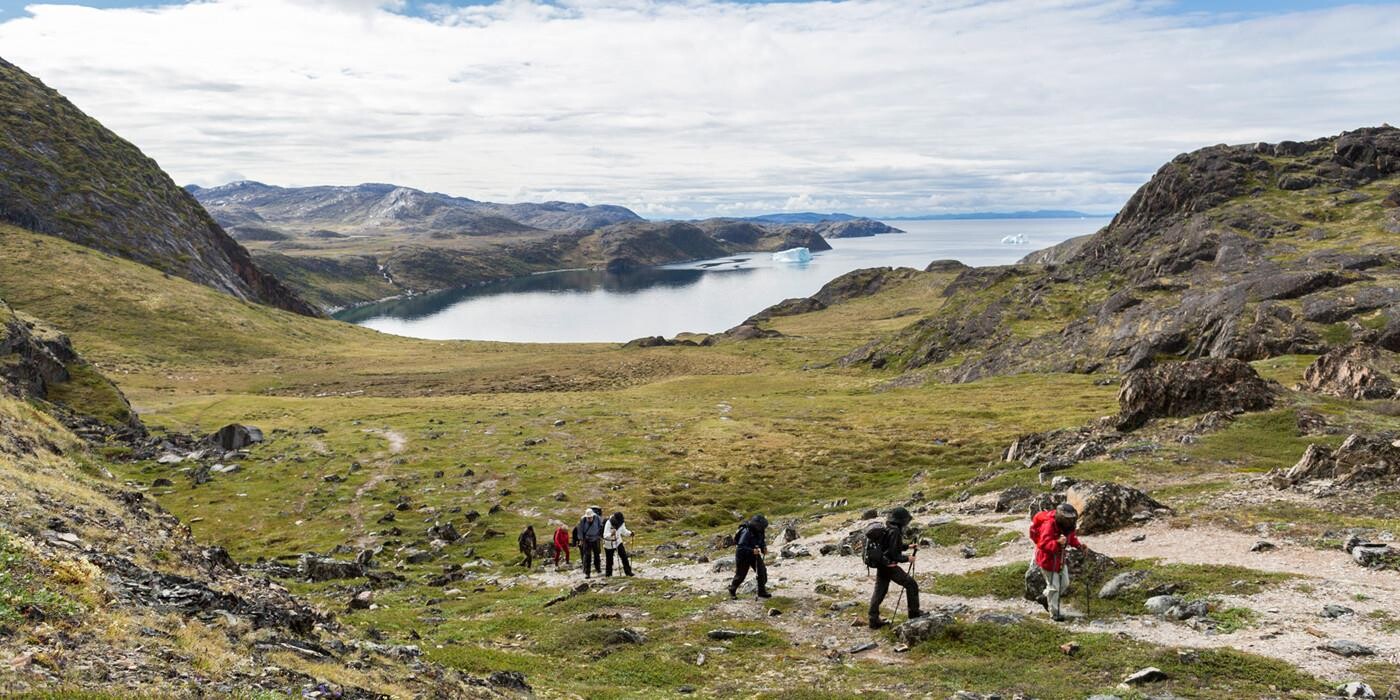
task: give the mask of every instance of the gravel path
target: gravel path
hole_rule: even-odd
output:
[[[1260,614],[1253,626],[1227,635],[1145,615],[1105,622],[1067,623],[1069,629],[1122,634],[1139,640],[1169,647],[1208,648],[1228,647],[1281,660],[1309,673],[1333,681],[1354,680],[1356,664],[1380,661],[1400,664],[1400,634],[1385,631],[1371,613],[1384,610],[1400,618],[1400,573],[1372,571],[1358,566],[1341,550],[1321,550],[1275,538],[1276,551],[1250,553],[1258,537],[1212,527],[1173,529],[1160,522],[1084,539],[1090,547],[1107,555],[1185,564],[1230,564],[1256,570],[1303,575],[1308,579],[1270,587],[1250,596],[1216,596],[1226,607],[1246,607]],[[769,555],[770,586],[779,595],[799,600],[799,609],[767,620],[789,634],[794,642],[837,651],[876,639],[867,629],[850,625],[862,618],[872,582],[858,557],[820,556],[790,560],[780,559],[775,545]],[[638,576],[678,582],[716,600],[716,612],[730,618],[757,619],[766,616],[766,607],[746,597],[730,603],[725,590],[731,574],[713,572],[713,564],[680,563],[665,559],[650,559],[637,565]],[[965,559],[955,547],[936,547],[919,552],[917,576],[927,589],[934,576],[959,574],[1029,560],[1029,543],[1023,540],[1011,543],[989,556]],[[974,616],[983,612],[1010,612],[1045,617],[1039,605],[1021,600],[940,596],[923,594],[925,608],[956,604],[968,606]],[[1375,648],[1378,656],[1351,660],[1319,649],[1328,639],[1348,639]],[[544,569],[525,578],[536,585],[569,586],[583,580],[578,571]],[[958,521],[1024,532],[1028,524],[1024,519],[1007,522],[1004,515],[960,516]],[[814,552],[823,544],[839,541],[854,525],[796,540]],[[902,658],[882,646],[860,657],[890,663],[902,663]],[[1329,621],[1319,614],[1327,603],[1354,609],[1356,613]],[[835,587],[836,595],[817,594],[818,583]],[[886,616],[890,615],[897,593],[886,601]],[[831,606],[851,603],[858,604],[834,613]]]

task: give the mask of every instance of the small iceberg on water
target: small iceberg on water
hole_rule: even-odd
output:
[[[1001,239],[1001,244],[1014,245],[1028,245],[1030,241],[1024,234],[1015,234],[1006,236]]]
[[[810,262],[813,258],[811,251],[806,247],[799,247],[772,253],[772,261],[776,262],[791,263],[803,263]]]

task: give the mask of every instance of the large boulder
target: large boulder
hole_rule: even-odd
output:
[[[1137,523],[1144,522],[1157,515],[1168,513],[1170,509],[1136,488],[1109,482],[1078,482],[1066,491],[1066,500],[1076,507],[1080,514],[1077,533],[1086,535],[1110,532]]]
[[[1303,384],[1299,387],[1305,391],[1356,400],[1369,399],[1393,399],[1397,397],[1397,387],[1390,375],[1400,366],[1394,353],[1370,345],[1352,345],[1331,351],[1319,357],[1305,370]]]
[[[206,438],[209,443],[218,447],[224,451],[231,451],[240,450],[255,444],[263,442],[264,438],[262,431],[258,428],[239,424],[228,424]]]
[[[1191,416],[1216,411],[1232,412],[1262,410],[1274,405],[1275,389],[1248,364],[1236,359],[1205,358],[1196,360],[1168,363],[1130,372],[1124,379],[1118,396],[1120,411],[1117,421],[1118,429],[1125,432],[1135,430],[1154,418]]]
[[[1064,556],[1070,573],[1071,583],[1069,591],[1065,591],[1066,598],[1075,591],[1078,585],[1098,586],[1103,579],[1111,576],[1122,566],[1110,557],[1091,550],[1072,549]],[[1040,570],[1032,560],[1025,573],[1023,595],[1027,601],[1042,602],[1044,597],[1045,582]]]
[[[1288,488],[1315,481],[1329,481],[1344,487],[1400,476],[1400,441],[1381,437],[1352,434],[1335,450],[1316,444],[1309,445],[1298,462],[1286,471],[1276,471],[1270,476],[1276,488]]]

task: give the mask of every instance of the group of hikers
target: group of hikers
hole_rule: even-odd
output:
[[[864,529],[863,562],[874,572],[875,582],[868,610],[868,625],[875,630],[890,624],[881,615],[881,608],[892,583],[903,588],[910,620],[925,616],[920,606],[919,587],[912,573],[917,554],[918,545],[904,540],[913,515],[903,506],[892,509],[883,523],[874,523]],[[1084,548],[1076,534],[1079,513],[1073,505],[1064,502],[1052,510],[1041,511],[1033,516],[1028,535],[1035,547],[1035,560],[1046,585],[1040,602],[1056,621],[1063,621],[1061,599],[1069,585],[1069,574],[1065,554],[1071,548]],[[754,572],[757,586],[756,594],[759,599],[770,598],[765,564],[767,519],[762,515],[755,515],[740,526],[735,537],[735,574],[728,588],[730,599],[736,598],[750,571]]]
[[[864,529],[862,560],[874,573],[875,581],[868,611],[868,625],[875,630],[890,624],[881,615],[881,607],[893,583],[903,589],[910,620],[925,616],[920,606],[919,587],[912,573],[919,545],[904,540],[913,516],[904,506],[891,509],[884,522],[873,523]],[[632,535],[620,511],[605,519],[601,507],[590,506],[571,532],[558,522],[549,546],[556,569],[562,557],[566,565],[572,566],[571,549],[579,548],[585,577],[590,579],[594,571],[611,578],[616,557],[626,576],[633,576],[625,541]],[[1065,555],[1070,548],[1085,548],[1076,535],[1079,513],[1073,505],[1064,502],[1053,509],[1036,513],[1032,518],[1028,534],[1035,548],[1035,563],[1046,584],[1040,602],[1056,621],[1062,621],[1061,600],[1069,585],[1069,573]],[[770,598],[766,565],[768,520],[758,513],[741,524],[735,535],[735,572],[728,589],[730,598],[735,599],[750,573],[754,574],[758,599]],[[524,557],[523,565],[529,569],[539,548],[533,526],[528,526],[519,537],[519,548]],[[606,566],[600,564],[600,553],[606,553]]]
[[[578,549],[582,559],[582,568],[586,578],[591,578],[594,571],[611,578],[614,568],[614,562],[618,561],[625,576],[634,576],[626,543],[633,533],[626,525],[623,512],[616,512],[604,519],[602,507],[590,506],[571,531],[562,522],[554,521],[556,526],[548,546],[555,567],[559,568],[561,557],[567,566],[572,567],[572,549]],[[533,526],[529,525],[518,537],[518,548],[524,556],[522,566],[533,568],[535,555],[540,548]]]

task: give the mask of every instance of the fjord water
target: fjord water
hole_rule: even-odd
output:
[[[935,259],[955,259],[973,266],[1010,264],[1031,252],[1102,228],[1108,218],[889,222],[907,233],[830,240],[833,250],[817,253],[806,263],[774,262],[770,253],[754,253],[615,274],[592,270],[554,272],[379,303],[342,312],[336,317],[387,333],[429,339],[465,339],[522,342],[618,342],[649,335],[671,336],[680,332],[718,332],[732,327],[763,308],[787,298],[809,296],[833,278],[855,269],[883,266],[922,268]],[[1002,238],[1020,234],[1029,239],[1025,245],[1003,244]]]

